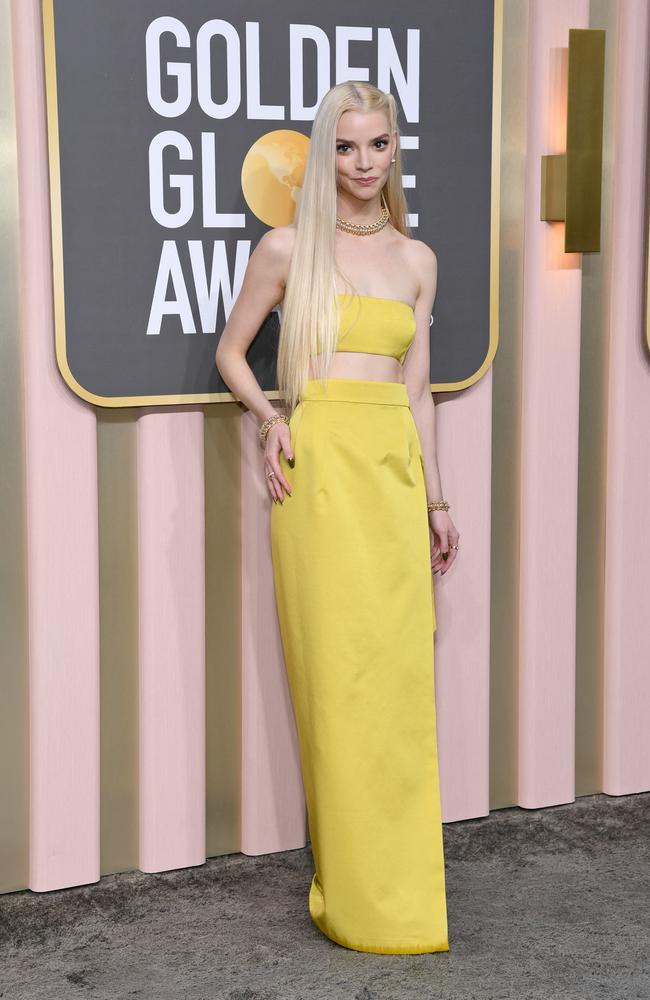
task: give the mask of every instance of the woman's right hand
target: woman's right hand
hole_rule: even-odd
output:
[[[293,461],[294,456],[291,446],[291,434],[289,425],[284,421],[278,421],[269,428],[266,438],[264,463],[266,480],[271,497],[274,503],[278,502],[283,503],[285,492],[291,495],[292,489],[291,485],[283,474],[280,462],[280,453],[289,461]],[[270,472],[276,475],[269,476]]]

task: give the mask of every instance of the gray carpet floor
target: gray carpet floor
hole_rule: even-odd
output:
[[[414,956],[365,954],[344,948],[324,937],[308,917],[307,894],[313,869],[310,847],[253,858],[237,854],[210,859],[204,866],[153,875],[134,872],[102,877],[100,883],[42,894],[25,891],[0,895],[0,997],[7,1000],[150,998],[156,1000],[425,1000],[650,1000],[650,797],[650,793],[620,797],[586,796],[572,804],[539,810],[500,809],[487,817],[444,825],[450,952]]]

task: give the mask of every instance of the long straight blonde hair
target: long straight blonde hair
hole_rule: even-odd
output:
[[[310,356],[320,354],[314,370],[316,377],[325,381],[339,335],[340,308],[336,294],[335,271],[336,203],[336,133],[339,119],[345,111],[354,110],[365,112],[382,111],[386,115],[390,133],[397,129],[397,145],[388,178],[382,190],[382,196],[393,227],[404,235],[411,236],[406,217],[407,207],[403,189],[401,155],[396,103],[393,96],[366,82],[349,81],[334,86],[325,95],[319,105],[312,128],[304,179],[295,218],[296,234],[282,308],[277,367],[278,388],[292,412],[297,404],[309,370]]]

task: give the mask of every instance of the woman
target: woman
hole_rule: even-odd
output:
[[[442,499],[435,447],[434,410],[429,378],[429,329],[437,278],[436,256],[424,243],[410,238],[406,223],[395,98],[366,83],[346,82],[333,87],[320,103],[312,131],[307,165],[295,224],[266,232],[252,254],[241,290],[217,349],[217,365],[227,385],[260,419],[271,511],[271,542],[278,617],[296,722],[315,871],[309,893],[309,913],[324,935],[349,949],[380,953],[423,953],[449,950],[436,738],[433,649],[436,622],[432,572],[446,573],[454,562],[459,537]],[[269,310],[281,302],[278,383],[291,415],[278,413],[260,389],[244,356]]]

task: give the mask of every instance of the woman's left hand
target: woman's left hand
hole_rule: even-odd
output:
[[[443,510],[434,510],[429,512],[429,523],[431,535],[431,560],[432,572],[440,571],[442,575],[447,572],[453,565],[459,550],[450,546],[459,544],[459,535],[448,512]]]

